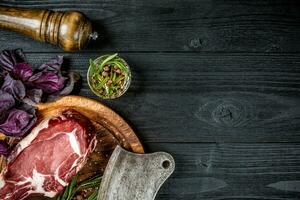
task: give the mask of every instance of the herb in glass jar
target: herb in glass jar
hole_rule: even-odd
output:
[[[129,87],[131,79],[131,74],[130,69],[128,65],[125,60],[119,57],[118,54],[113,54],[111,55],[106,55],[99,57],[94,60],[90,60],[90,64],[87,77],[88,83],[92,91],[97,95],[102,98],[107,99],[113,99],[119,97],[126,92]]]

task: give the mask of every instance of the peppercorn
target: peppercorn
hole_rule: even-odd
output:
[[[104,71],[102,72],[102,76],[107,77],[108,76],[108,72]]]
[[[107,83],[107,85],[111,85],[113,83],[112,80],[108,80]]]
[[[107,72],[110,71],[110,67],[107,65],[105,66],[104,66],[103,70]]]
[[[118,74],[121,74],[121,70],[119,69],[118,68],[115,72]]]

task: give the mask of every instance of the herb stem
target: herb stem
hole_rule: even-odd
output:
[[[101,182],[102,177],[99,175],[97,175],[87,180],[85,180],[79,183],[77,183],[78,177],[78,175],[75,175],[69,184],[64,190],[62,194],[63,195],[58,196],[57,200],[72,200],[75,195],[83,189],[86,188],[90,188],[99,186]],[[88,200],[96,200],[97,194],[97,190],[95,190],[88,198]]]
[[[104,98],[114,98],[119,96],[125,92],[128,87],[124,87],[127,85],[129,86],[128,81],[130,81],[130,73],[129,68],[125,61],[116,54],[107,55],[99,57],[94,60],[90,60],[89,78],[90,76],[92,81],[88,80],[89,85],[94,93]]]

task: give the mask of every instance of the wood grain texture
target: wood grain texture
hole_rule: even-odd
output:
[[[125,53],[119,55],[125,58],[132,67],[133,79],[132,84],[127,93],[119,99],[112,101],[103,101],[131,122],[144,143],[151,142],[300,142],[300,106],[299,102],[300,80],[300,70],[298,66],[300,62],[300,56],[296,54],[269,55],[259,54],[250,55],[238,54],[204,55],[179,53],[175,54]],[[66,64],[80,73],[83,78],[83,86],[79,94],[101,100],[93,95],[86,83],[86,75],[89,58],[94,58],[100,54],[65,54]],[[30,63],[38,65],[52,56],[48,54],[27,54]]]
[[[151,143],[146,146],[148,151],[165,151],[171,153],[174,157],[176,164],[175,172],[162,188],[158,195],[157,199],[160,200],[172,199],[177,200],[199,200],[203,199],[208,200],[216,199],[220,200],[231,199],[254,199],[258,200],[265,199],[270,199],[274,200],[283,199],[291,199],[295,200],[299,198],[300,166],[300,144],[236,144],[229,143],[197,144],[189,144]]]
[[[198,0],[156,0],[152,1],[142,0],[91,0],[87,1],[73,0],[27,0],[19,1],[1,0],[0,5],[45,8],[63,11],[73,9],[84,12],[91,19],[97,31],[103,35],[102,39],[90,44],[87,50],[79,54],[66,54],[66,65],[73,70],[79,71],[83,78],[83,86],[79,94],[97,99],[88,88],[85,77],[89,58],[94,58],[108,52],[121,52],[121,56],[126,59],[133,70],[133,80],[129,91],[119,99],[112,101],[102,101],[130,122],[146,147],[146,152],[165,151],[174,155],[177,169],[159,193],[157,200],[258,200],[265,199],[278,200],[285,199],[294,200],[299,199],[300,189],[300,92],[300,39],[300,4],[298,0],[226,1]],[[55,47],[38,43],[14,33],[0,30],[0,39],[1,49],[21,47],[27,52],[34,52],[27,57],[36,66],[61,51]]]
[[[56,10],[78,10],[84,12],[93,21],[94,27],[99,33],[103,35],[103,39],[91,44],[88,50],[129,51],[162,51],[239,52],[299,52],[300,44],[300,10],[299,1],[295,0],[264,1],[238,1],[234,0],[224,1],[192,0],[179,1],[175,0],[158,0],[154,1],[140,0],[119,0],[115,1],[93,0],[88,1],[72,0],[51,0],[39,1],[27,0],[19,1],[1,0],[0,5],[55,9]],[[57,47],[42,44],[16,34],[0,30],[0,41],[2,46],[13,48],[21,47],[28,51],[39,52],[60,51]]]

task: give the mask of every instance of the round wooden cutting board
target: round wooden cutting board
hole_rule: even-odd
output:
[[[66,109],[71,108],[79,112],[90,119],[95,126],[97,134],[97,139],[98,141],[97,146],[94,152],[90,154],[87,164],[84,167],[80,172],[79,180],[85,179],[95,174],[101,173],[101,175],[104,171],[110,156],[115,147],[119,145],[128,150],[137,153],[144,153],[143,146],[134,132],[126,122],[117,114],[114,111],[95,100],[80,96],[66,96],[61,98],[54,102],[48,103],[39,104],[37,107],[38,111],[38,122],[46,118],[50,117],[55,116],[61,112]]]

